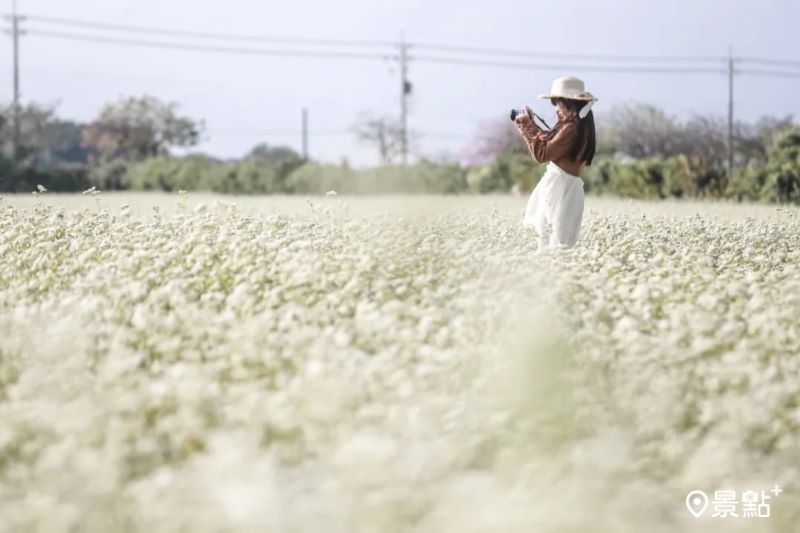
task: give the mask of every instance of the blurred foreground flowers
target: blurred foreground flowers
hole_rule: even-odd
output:
[[[793,210],[762,218],[673,217],[655,210],[643,214],[620,202],[618,214],[589,213],[579,247],[563,254],[536,255],[534,238],[518,226],[518,209],[358,216],[339,198],[320,199],[300,214],[247,213],[227,204],[188,207],[184,194],[177,213],[136,216],[130,208],[68,210],[37,204],[24,210],[0,203],[0,532],[123,531],[437,532],[534,531],[790,531],[800,522],[800,224]],[[692,489],[760,490],[778,483],[787,491],[772,504],[773,518],[747,522],[696,520],[685,511],[684,497]]]

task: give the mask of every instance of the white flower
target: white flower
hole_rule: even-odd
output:
[[[261,198],[241,203],[210,201],[192,209],[173,209],[168,195],[107,210],[53,208],[11,196],[0,211],[0,454],[14,459],[0,471],[0,515],[10,531],[49,530],[123,522],[133,531],[314,531],[322,518],[329,530],[432,531],[528,531],[533,523],[546,530],[652,530],[652,516],[663,517],[662,531],[681,530],[688,518],[675,512],[687,485],[750,488],[800,485],[794,456],[800,437],[800,359],[800,219],[781,212],[778,225],[772,207],[701,204],[646,204],[590,199],[579,246],[572,250],[538,256],[535,237],[520,227],[515,198],[422,198],[417,202],[350,197],[306,206],[302,198]],[[787,532],[795,525],[776,511],[771,528]]]

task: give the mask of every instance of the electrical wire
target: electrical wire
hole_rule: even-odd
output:
[[[464,53],[480,55],[488,55],[514,57],[546,58],[576,60],[650,62],[694,62],[717,63],[727,61],[726,57],[708,56],[643,56],[608,54],[578,54],[538,51],[525,51],[486,47],[480,47],[445,45],[425,42],[413,42],[412,47],[418,49],[424,49],[441,52]]]
[[[397,59],[395,56],[375,53],[348,52],[315,50],[273,49],[215,46],[161,41],[109,37],[94,35],[43,30],[27,30],[31,34],[45,37],[86,42],[97,42],[155,49],[167,49],[240,55],[257,55],[281,57],[343,58],[354,59],[387,60]],[[705,73],[724,73],[724,69],[716,69],[705,67],[655,67],[633,66],[583,65],[550,64],[462,59],[434,56],[412,55],[409,60],[433,63],[539,70],[563,70],[568,69],[601,72],[621,72],[690,74]]]
[[[776,71],[756,69],[742,69],[735,72],[738,73],[748,75],[752,75],[769,77],[790,78],[800,78],[800,72],[794,72]]]
[[[150,27],[111,23],[98,22],[67,18],[37,15],[29,15],[28,19],[49,24],[90,29],[106,30],[184,38],[209,39],[231,41],[320,46],[367,47],[396,47],[397,43],[386,41],[362,40],[314,39],[302,38],[284,38],[249,35],[241,35],[217,32],[202,32]]]
[[[292,50],[234,47],[229,47],[172,42],[110,37],[45,30],[27,30],[28,34],[65,40],[106,43],[155,49],[167,49],[240,55],[255,55],[279,57],[334,58],[382,60],[390,60],[394,57],[386,54],[313,50]]]
[[[474,66],[499,67],[505,68],[535,70],[573,70],[603,72],[628,72],[647,73],[702,74],[715,74],[724,73],[725,69],[717,69],[705,67],[662,67],[628,66],[586,65],[573,65],[517,62],[463,59],[436,56],[412,55],[409,59],[432,63]]]
[[[753,63],[767,65],[781,66],[796,67],[800,67],[800,61],[783,60],[771,59],[767,58],[751,57],[746,56],[733,59],[736,60]]]
[[[591,61],[591,65],[543,64],[447,56],[415,55],[411,59],[442,64],[466,65],[545,70],[559,70],[570,69],[599,72],[624,72],[690,74],[705,74],[725,72],[725,70],[709,67],[606,65],[597,65],[593,62],[639,63],[664,64],[668,63],[719,64],[729,60],[723,56],[649,56],[614,54],[584,54],[515,50],[501,48],[451,45],[424,41],[407,43],[409,48],[460,55],[547,59]],[[24,19],[48,25],[162,36],[173,38],[280,44],[305,47],[309,46],[363,48],[398,48],[400,43],[376,40],[354,40],[270,37],[253,35],[242,35],[220,32],[204,32],[92,21],[80,19],[39,15],[27,15]],[[157,40],[144,40],[113,36],[93,35],[34,28],[26,32],[42,36],[71,40],[179,50],[269,56],[338,58],[398,60],[396,53],[386,54],[313,50],[243,48]],[[785,60],[759,57],[734,57],[735,62],[800,68],[800,61]],[[739,71],[750,74],[778,77],[795,77],[793,73],[753,69]]]

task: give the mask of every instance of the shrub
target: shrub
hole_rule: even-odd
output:
[[[189,156],[184,158],[160,157],[151,158],[132,165],[128,168],[123,180],[126,188],[145,191],[156,190],[170,191],[185,190],[216,190],[224,180],[226,166],[207,156]]]
[[[129,169],[129,164],[120,159],[101,163],[90,168],[89,177],[91,184],[101,190],[123,190],[127,188],[126,175]]]
[[[764,184],[763,184],[760,197],[765,201],[787,203],[787,202],[800,203],[800,127],[784,132],[778,136],[768,153]]]

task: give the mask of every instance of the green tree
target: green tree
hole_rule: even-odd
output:
[[[291,148],[282,146],[271,146],[263,143],[254,147],[244,159],[251,160],[273,167],[278,176],[281,181],[285,180],[293,171],[303,165],[307,161],[301,155]]]
[[[151,157],[167,155],[171,148],[193,146],[199,141],[203,127],[202,123],[178,114],[177,104],[163,102],[151,96],[125,98],[103,107],[98,118],[84,129],[83,136],[85,144],[97,150],[103,160],[119,158],[131,161],[138,161]]]
[[[88,151],[81,146],[81,124],[72,121],[62,120],[57,117],[55,108],[30,104],[19,108],[19,144],[17,154],[17,166],[31,168],[48,168],[63,163],[78,163],[86,161]],[[12,158],[14,133],[13,116],[13,107],[9,105],[0,110],[0,150],[7,158]]]
[[[416,192],[424,192],[438,194],[454,194],[462,192],[466,190],[466,173],[464,169],[456,164],[444,162],[439,162],[423,159],[411,170],[419,181],[419,188]]]
[[[724,194],[729,198],[739,201],[757,201],[761,199],[762,191],[766,182],[766,171],[763,162],[753,162],[739,169],[730,177]]]
[[[219,191],[228,176],[229,167],[212,158],[202,155],[192,155],[181,158],[163,156],[151,158],[128,166],[121,180],[125,189],[162,191],[194,190]],[[223,191],[227,192],[239,192],[237,191]]]
[[[765,181],[762,189],[761,198],[766,201],[786,203],[800,203],[800,128],[794,128],[778,135],[768,153],[768,158],[765,170]]]

